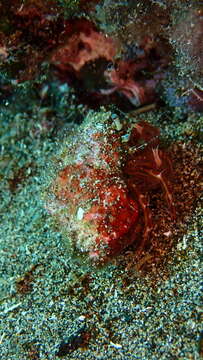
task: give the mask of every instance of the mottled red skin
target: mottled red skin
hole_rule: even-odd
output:
[[[92,207],[90,211],[84,218],[89,221],[93,221],[97,227],[98,231],[100,235],[96,240],[99,247],[101,242],[106,240],[107,249],[106,247],[106,255],[114,255],[118,254],[121,250],[132,243],[134,239],[132,237],[130,233],[131,228],[136,224],[138,217],[138,206],[134,199],[131,198],[129,194],[126,194],[126,191],[122,190],[118,187],[116,185],[112,185],[105,189],[100,190],[98,196],[100,200],[97,205]],[[104,206],[103,203],[104,198],[106,202],[113,205]],[[95,220],[94,214],[97,212],[98,216]],[[99,251],[97,251],[97,255],[100,256]],[[89,256],[93,257],[92,252]],[[119,196],[119,202],[117,199]],[[116,203],[116,206],[112,204]]]
[[[83,219],[89,224],[93,224],[97,231],[98,235],[93,246],[89,252],[89,257],[104,262],[109,258],[119,253],[133,242],[138,241],[137,247],[141,251],[149,239],[149,235],[153,228],[153,224],[149,207],[149,199],[150,191],[160,187],[163,189],[168,206],[172,219],[176,218],[172,195],[172,185],[170,179],[172,172],[172,168],[170,160],[166,152],[159,149],[159,130],[147,123],[142,122],[135,125],[131,132],[130,140],[126,143],[122,144],[120,134],[115,134],[112,141],[109,135],[108,140],[101,146],[100,156],[104,163],[99,169],[95,162],[94,158],[88,158],[83,162],[67,166],[60,172],[54,184],[53,189],[56,199],[68,207],[70,212],[75,210],[81,202],[91,204]],[[144,227],[142,231],[138,225],[144,222]],[[122,165],[118,165],[120,155],[122,158]],[[139,243],[140,231],[142,232],[142,241]],[[98,142],[104,139],[98,134]]]
[[[128,190],[120,185],[110,178],[114,178],[114,174],[109,174],[108,169],[98,169],[93,167],[93,164],[87,165],[82,163],[77,165],[71,165],[62,170],[59,174],[56,181],[57,185],[57,191],[55,194],[59,200],[66,204],[66,199],[72,203],[73,211],[82,198],[82,201],[90,201],[94,198],[96,199],[91,207],[84,217],[84,220],[96,226],[99,236],[96,240],[96,247],[101,245],[106,244],[105,256],[114,255],[120,252],[123,248],[132,243],[134,239],[130,232],[131,229],[137,221],[138,217],[138,206],[135,200],[128,195]],[[90,251],[90,256],[95,258],[100,256],[99,250]],[[80,186],[81,182],[84,178],[86,181],[86,187]],[[115,150],[115,160],[116,162],[117,154]],[[107,164],[111,160],[106,158]]]

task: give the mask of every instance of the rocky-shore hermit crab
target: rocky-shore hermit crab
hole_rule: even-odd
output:
[[[149,204],[149,195],[151,190],[162,188],[171,217],[175,218],[175,213],[170,180],[172,169],[168,154],[159,148],[159,130],[146,122],[142,122],[129,126],[124,129],[120,127],[116,129],[115,122],[107,120],[105,116],[99,113],[91,119],[87,119],[79,128],[72,137],[68,138],[63,145],[59,157],[62,164],[56,176],[49,189],[49,193],[46,203],[46,207],[51,214],[55,216],[66,237],[77,254],[86,254],[90,258],[101,263],[120,252],[129,245],[138,241],[137,246],[139,252],[148,240],[153,226]],[[137,240],[140,230],[142,234],[142,242]],[[139,224],[144,224],[141,231]]]

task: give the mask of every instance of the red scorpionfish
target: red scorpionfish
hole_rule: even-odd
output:
[[[59,154],[61,165],[57,174],[49,189],[49,194],[46,203],[46,208],[56,219],[76,254],[86,254],[88,258],[100,263],[105,262],[138,239],[138,225],[141,217],[144,224],[142,241],[138,243],[138,249],[142,249],[148,239],[153,226],[149,205],[148,193],[151,189],[162,188],[168,207],[173,218],[175,217],[175,212],[169,178],[172,171],[170,160],[165,152],[159,149],[158,139],[159,131],[150,124],[143,122],[127,126],[127,129],[123,130],[118,122],[109,120],[110,116],[108,112],[98,113],[92,117],[91,112],[83,124],[65,141]]]

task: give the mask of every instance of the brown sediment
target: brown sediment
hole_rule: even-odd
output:
[[[37,270],[35,269],[41,265],[39,264],[35,264],[37,265],[33,265],[30,270],[25,273],[22,277],[16,280],[16,288],[18,293],[22,295],[24,295],[31,292],[33,288],[33,284],[35,279],[34,276],[34,271]]]

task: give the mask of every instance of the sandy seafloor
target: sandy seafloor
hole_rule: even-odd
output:
[[[201,314],[200,289],[201,267],[200,261],[201,239],[200,229],[201,225],[201,215],[199,207],[191,219],[186,233],[173,247],[169,263],[165,264],[165,269],[160,269],[159,281],[153,282],[150,274],[135,274],[124,287],[122,278],[126,276],[124,269],[114,264],[99,270],[92,268],[88,269],[88,275],[84,275],[87,270],[74,262],[64,245],[61,235],[53,226],[52,221],[44,208],[42,197],[42,173],[48,171],[48,163],[56,145],[46,133],[42,135],[33,130],[34,122],[39,126],[37,108],[31,121],[27,112],[19,113],[13,109],[12,99],[1,106],[1,159],[0,163],[1,177],[1,192],[0,271],[0,360],[30,360],[79,359],[100,360],[141,359],[152,360],[161,359],[196,360],[201,358]],[[62,343],[67,354],[63,357]],[[171,128],[177,129],[177,125],[172,123]]]

